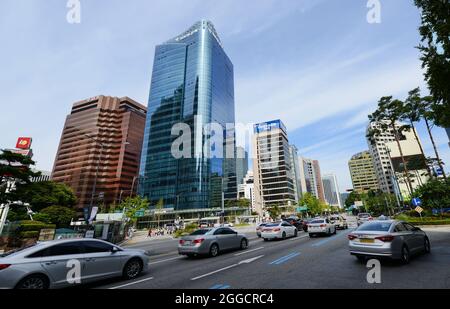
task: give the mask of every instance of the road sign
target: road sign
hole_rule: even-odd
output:
[[[363,207],[363,202],[361,201],[355,201],[354,203],[355,207]]]
[[[296,208],[296,212],[299,213],[303,211],[307,211],[308,210],[307,206],[301,206],[303,207],[298,207]]]
[[[422,202],[420,198],[415,198],[412,200],[413,206],[422,206]]]
[[[145,214],[145,210],[138,210],[140,211],[136,211],[135,216],[137,218],[144,217]]]
[[[419,206],[418,205],[415,209],[415,211],[419,213],[420,214],[425,210]]]

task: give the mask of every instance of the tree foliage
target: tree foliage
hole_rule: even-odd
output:
[[[34,215],[34,219],[40,221],[50,224],[55,224],[57,228],[64,228],[70,226],[71,219],[76,217],[76,211],[70,208],[63,206],[51,206],[41,210],[40,212]]]
[[[0,204],[9,201],[19,200],[15,193],[15,190],[7,193],[8,189],[15,189],[11,186],[14,182],[16,188],[20,185],[25,185],[30,183],[32,178],[40,175],[40,172],[32,172],[31,167],[36,163],[30,158],[23,155],[14,153],[3,149],[0,153]]]
[[[326,204],[322,202],[314,196],[311,193],[307,192],[302,197],[299,202],[300,207],[301,206],[305,206],[308,208],[308,212],[313,215],[317,215],[322,213],[326,208]]]
[[[419,30],[421,37],[421,43],[418,47],[421,53],[422,66],[426,70],[425,77],[429,87],[434,102],[433,106],[434,116],[436,124],[445,127],[450,127],[450,31],[450,2],[445,0],[415,0],[415,5],[421,10],[422,22]]]
[[[53,206],[73,207],[76,203],[77,199],[72,189],[64,184],[51,181],[47,181],[43,182],[36,182],[18,186],[16,194],[19,199],[30,204],[33,211],[38,212],[45,208]]]
[[[267,208],[267,210],[269,213],[270,218],[274,219],[272,220],[277,220],[280,216],[282,212],[282,211],[279,206],[280,205],[274,205],[274,206]]]
[[[136,214],[138,211],[144,211],[149,209],[149,204],[148,200],[139,196],[134,196],[136,197],[129,197],[120,203],[118,207],[125,210],[125,214],[127,218],[129,218],[132,222],[136,222],[137,221]],[[158,204],[160,204],[159,201]]]
[[[434,179],[424,184],[416,189],[413,195],[414,197],[418,197],[422,199],[423,208],[429,210],[433,209],[450,208],[450,179],[448,178],[444,180],[440,179]]]

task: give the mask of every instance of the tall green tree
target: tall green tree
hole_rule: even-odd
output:
[[[422,110],[422,99],[420,96],[420,89],[419,87],[410,91],[406,100],[405,101],[403,114],[401,115],[400,120],[404,121],[408,121],[414,134],[416,140],[419,146],[423,158],[427,158],[426,157],[424,150],[417,134],[415,127],[415,123],[420,121],[423,115]],[[430,178],[434,177],[430,168],[427,163],[425,164],[427,172]]]
[[[148,200],[139,196],[134,196],[136,197],[128,197],[120,203],[117,207],[118,207],[123,210],[124,210],[126,217],[130,219],[130,220],[133,224],[137,222],[136,212],[140,211],[144,211],[149,209],[149,204]]]
[[[76,211],[70,208],[62,206],[51,206],[41,210],[41,211],[34,216],[34,220],[40,221],[49,224],[55,224],[57,228],[64,228],[69,227],[72,219],[76,217]]]
[[[435,209],[441,209],[441,214],[443,208],[450,208],[450,178],[444,180],[434,179],[428,182],[417,188],[413,195],[414,197],[418,197],[422,199],[422,203],[424,208],[428,210]]]
[[[52,206],[61,206],[70,208],[74,207],[77,201],[76,196],[71,188],[64,184],[51,181],[46,181],[42,182],[37,182],[24,185],[19,185],[16,192],[17,197],[21,200],[30,204],[33,211],[38,212],[43,209]]]
[[[410,174],[408,170],[406,160],[400,142],[400,138],[403,131],[411,129],[408,125],[403,125],[397,128],[397,123],[401,118],[404,113],[404,103],[399,100],[394,100],[392,96],[387,96],[381,98],[378,103],[378,107],[376,111],[369,116],[370,123],[376,123],[380,130],[381,131],[373,131],[368,133],[377,134],[390,130],[392,130],[394,136],[399,150],[401,159],[403,164],[403,173],[406,180],[407,187],[411,195],[413,191],[412,184]]]
[[[420,88],[416,88],[409,92],[409,96],[405,102],[404,113],[401,118],[403,120],[409,120],[414,128],[413,123],[423,119],[426,125],[427,131],[435,153],[436,159],[434,163],[437,162],[443,173],[445,179],[445,174],[443,161],[442,161],[437,148],[435,140],[432,133],[432,130],[436,121],[435,112],[433,109],[434,104],[433,97],[429,96],[421,97],[420,92]],[[428,164],[427,165],[428,171],[432,178],[432,174]],[[416,132],[415,134],[417,141],[418,139]],[[421,149],[422,153],[425,155],[422,148]]]
[[[313,215],[318,215],[322,213],[326,207],[327,206],[314,196],[311,193],[307,192],[302,197],[299,202],[300,207],[301,206],[305,206],[308,208],[308,212]]]
[[[31,167],[35,165],[35,162],[29,157],[6,150],[0,150],[0,204],[9,201],[19,200],[21,197],[16,195],[16,189],[20,186],[30,184],[32,177],[36,177],[40,175],[40,172],[32,172]]]
[[[273,220],[277,220],[281,214],[282,212],[282,211],[279,206],[280,205],[274,205],[274,206],[267,208],[267,212],[268,211],[270,216]]]
[[[425,76],[432,98],[433,104],[432,109],[434,113],[433,116],[437,125],[445,127],[450,127],[450,35],[450,2],[445,0],[415,0],[415,5],[421,10],[421,26],[418,28],[421,36],[421,42],[418,48],[422,54],[421,58],[423,67],[426,71]]]

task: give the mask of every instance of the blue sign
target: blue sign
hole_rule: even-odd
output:
[[[257,124],[254,125],[254,132],[256,133],[267,132],[272,130],[273,129],[280,129],[284,131],[285,132],[287,132],[286,128],[282,121],[280,120],[273,120],[275,121],[271,121]]]
[[[412,201],[413,205],[417,207],[420,206],[422,206],[422,202],[420,198],[414,198]]]

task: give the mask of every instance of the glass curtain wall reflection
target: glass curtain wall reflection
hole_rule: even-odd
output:
[[[179,211],[222,207],[222,195],[227,199],[236,199],[237,193],[235,156],[235,130],[225,130],[227,125],[235,123],[234,94],[234,78],[233,65],[223,49],[222,44],[212,23],[205,21],[200,21],[180,35],[156,47],[141,162],[139,189],[139,194],[147,198],[153,206],[162,200],[164,207]],[[187,123],[191,130],[191,158],[175,159],[171,153],[172,143],[180,136],[171,134],[172,127],[178,123]],[[219,123],[222,131],[213,133],[223,136],[223,145],[209,144],[209,134],[205,134],[204,127],[210,123]],[[217,153],[217,149],[223,149],[218,157],[211,157],[211,153]],[[225,155],[227,147],[230,151]]]

